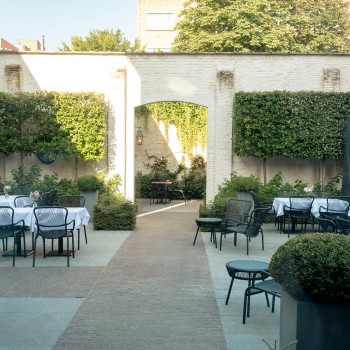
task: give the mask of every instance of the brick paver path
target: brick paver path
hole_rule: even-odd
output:
[[[73,349],[107,349],[136,350],[140,349],[163,350],[177,349],[182,350],[196,349],[225,350],[226,344],[211,282],[206,254],[200,236],[195,247],[192,246],[195,230],[194,213],[184,213],[160,212],[138,218],[137,228],[124,243],[110,262],[101,272],[80,308],[65,331],[55,345],[54,350]]]

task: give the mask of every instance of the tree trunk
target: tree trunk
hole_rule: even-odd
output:
[[[264,186],[266,186],[267,182],[266,167],[266,160],[267,162],[266,158],[263,158],[263,174]]]

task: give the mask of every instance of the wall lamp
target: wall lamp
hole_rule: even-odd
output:
[[[142,145],[143,139],[143,134],[141,128],[142,127],[138,127],[138,129],[136,135],[136,139],[137,145]]]

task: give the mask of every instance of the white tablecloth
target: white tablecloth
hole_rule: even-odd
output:
[[[289,206],[290,204],[289,198],[275,198],[273,203],[273,207],[275,208],[277,217],[278,216],[280,216],[284,215],[284,205],[285,205]],[[321,206],[325,208],[327,208],[327,199],[325,198],[315,198],[312,205],[311,212],[315,217],[319,217],[319,211]],[[332,199],[332,209],[338,210],[341,211],[345,211],[348,206],[348,202],[336,199]]]
[[[15,207],[14,203],[14,199],[18,196],[14,195],[9,195],[8,199],[7,197],[6,199],[4,195],[0,196],[0,206],[9,206],[13,208]]]
[[[72,208],[68,208],[68,214],[67,221],[75,220],[75,229],[77,229],[82,225],[88,225],[89,220],[90,216],[86,208],[82,207]],[[26,226],[30,227],[31,231],[34,232],[35,226],[35,218],[33,212],[33,208],[14,208],[14,221],[16,222],[20,220],[24,220]]]

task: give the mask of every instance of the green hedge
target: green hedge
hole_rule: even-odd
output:
[[[136,223],[137,204],[125,199],[123,195],[119,194],[112,194],[111,193],[107,194],[99,195],[98,202],[94,207],[94,212],[93,225],[96,230],[124,230],[131,231],[135,229]]]
[[[235,94],[234,107],[234,153],[240,156],[252,156],[268,158],[276,156],[289,157],[333,158],[337,159],[343,157],[344,152],[347,121],[350,114],[350,93],[297,92],[277,91],[270,92],[240,92]]]
[[[71,156],[76,156],[84,160],[99,160],[103,157],[105,145],[105,119],[107,108],[104,95],[93,92],[83,92],[75,93],[42,91],[33,93],[21,92],[13,94],[0,92],[0,153],[7,155],[14,153],[21,153],[26,156],[35,153],[41,153],[50,158],[58,158],[65,159]]]

